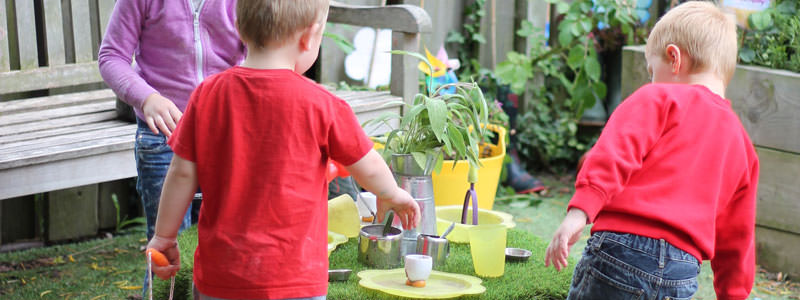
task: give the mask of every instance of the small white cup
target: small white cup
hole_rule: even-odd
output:
[[[373,212],[377,213],[376,201],[377,201],[376,197],[377,196],[370,192],[361,192],[360,195],[361,199],[365,201],[364,202],[369,210]]]
[[[407,276],[410,281],[414,281],[427,280],[430,275],[432,268],[432,260],[431,256],[425,255],[413,254],[404,256],[405,266],[405,271]]]

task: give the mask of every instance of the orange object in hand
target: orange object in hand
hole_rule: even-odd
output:
[[[169,265],[169,261],[167,260],[166,256],[159,251],[153,248],[149,248],[146,250],[146,254],[150,256],[153,263],[158,266],[167,266]]]

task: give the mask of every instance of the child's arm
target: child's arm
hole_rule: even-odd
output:
[[[162,131],[169,137],[181,115],[180,111],[172,101],[162,96],[139,75],[133,69],[131,65],[134,51],[139,45],[142,28],[146,17],[146,2],[141,0],[118,0],[109,20],[107,29],[99,50],[98,57],[99,71],[104,80],[109,86],[122,100],[131,105],[141,109],[151,130],[155,133]]]
[[[755,278],[755,224],[756,198],[758,175],[758,162],[756,160],[748,177],[744,178],[744,182],[724,211],[720,212],[716,219],[715,255],[711,262],[714,275],[714,287],[718,299],[746,299],[750,293]]]
[[[420,219],[420,210],[416,201],[404,190],[398,187],[396,182],[390,170],[380,155],[374,150],[370,150],[367,154],[354,164],[345,167],[354,179],[363,187],[377,196],[377,215],[380,222],[388,210],[394,210],[396,215],[401,221],[403,228],[408,229],[414,228],[418,226]]]
[[[567,259],[569,255],[570,248],[579,240],[581,234],[587,223],[588,218],[585,212],[577,208],[571,208],[555,233],[553,238],[546,251],[545,264],[546,267],[552,264],[559,271],[568,265]]]
[[[177,155],[174,155],[164,182],[157,217],[154,236],[148,244],[147,248],[153,248],[165,254],[170,263],[168,267],[161,267],[153,266],[154,273],[163,279],[167,279],[175,274],[180,267],[180,256],[177,246],[176,237],[184,216],[198,186],[196,166],[193,162],[184,159]]]

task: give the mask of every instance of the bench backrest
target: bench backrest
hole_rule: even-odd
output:
[[[18,97],[3,97],[9,94],[82,85],[103,82],[96,62],[98,49],[116,0],[17,0],[0,0],[0,101]],[[431,32],[431,20],[424,10],[416,6],[402,5],[383,7],[352,6],[332,1],[329,22],[393,29],[393,49],[418,51],[419,33]],[[418,89],[417,81],[416,58],[394,54],[392,61],[392,75],[391,88],[392,94],[403,97],[409,103]],[[11,5],[7,6],[2,3],[8,1]]]
[[[97,65],[97,51],[109,17],[114,5],[115,0],[43,0],[39,2],[31,0],[10,0],[11,6],[0,5],[0,94],[4,94],[56,88],[102,82]]]

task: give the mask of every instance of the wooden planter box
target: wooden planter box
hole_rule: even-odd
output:
[[[733,78],[727,88],[726,95],[752,139],[760,159],[760,173],[757,200],[757,222],[756,234],[758,263],[769,270],[782,272],[800,276],[800,261],[797,257],[800,249],[800,74],[783,70],[778,70],[752,66],[739,65]],[[623,49],[622,68],[622,94],[625,98],[642,85],[648,82],[648,77],[644,55],[644,46],[628,46]]]

